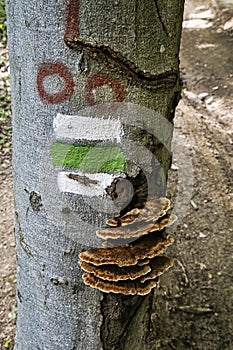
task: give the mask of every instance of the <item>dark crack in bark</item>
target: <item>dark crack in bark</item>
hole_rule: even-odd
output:
[[[101,311],[103,318],[101,329],[101,339],[104,350],[118,350],[122,349],[127,350],[122,347],[122,342],[125,337],[127,337],[127,331],[134,319],[144,300],[144,297],[138,296],[133,296],[131,297],[109,293],[110,294],[103,294],[103,299],[101,303]]]
[[[161,24],[163,30],[166,35],[167,37],[168,35],[168,33],[165,25],[162,18],[159,7],[157,0],[154,0],[155,5],[159,20]]]

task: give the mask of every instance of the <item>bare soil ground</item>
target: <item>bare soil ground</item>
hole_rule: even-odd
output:
[[[229,350],[233,348],[233,320],[232,254],[232,157],[233,151],[232,128],[233,62],[232,58],[233,36],[233,12],[209,6],[208,1],[187,1],[181,52],[181,68],[184,84],[183,97],[176,112],[175,127],[183,137],[184,143],[188,148],[194,173],[194,180],[192,198],[186,216],[176,231],[176,242],[173,250],[176,260],[173,276],[183,280],[183,288],[177,292],[176,302],[170,301],[174,317],[170,318],[171,329],[170,344],[166,343],[162,328],[160,332],[160,337],[156,349],[172,349]],[[0,249],[0,350],[11,349],[13,345],[15,322],[15,260],[13,226],[13,208],[12,179],[9,147],[1,146],[0,176]],[[168,194],[175,199],[175,190],[179,171],[176,167],[176,160],[174,156],[174,164],[170,174]],[[176,321],[177,313],[182,313],[183,325],[171,328]],[[5,135],[1,124],[0,137]]]
[[[13,189],[12,178],[11,155],[11,141],[10,98],[9,67],[7,51],[4,44],[1,41],[0,48],[0,133],[0,204],[0,288],[0,350],[13,349],[13,344],[16,313],[15,290],[16,281],[15,272],[15,247],[13,229],[13,217],[14,213],[13,206]]]
[[[183,96],[178,107],[175,120],[175,128],[182,136],[188,150],[192,163],[194,181],[192,191],[192,197],[187,214],[177,229],[175,235],[175,243],[171,250],[175,259],[175,264],[170,276],[164,277],[166,285],[156,303],[160,300],[166,310],[161,319],[161,326],[154,325],[160,339],[156,345],[156,350],[184,349],[201,350],[228,350],[233,349],[233,287],[232,234],[233,230],[232,181],[232,157],[233,153],[232,126],[233,108],[232,104],[233,80],[232,70],[233,24],[232,12],[219,10],[209,7],[206,1],[188,1],[186,12],[182,41],[181,54],[181,69],[184,83]],[[174,200],[177,181],[179,187],[179,169],[170,170],[169,193]],[[174,155],[174,164],[176,165],[176,155]],[[155,318],[158,324],[159,315]],[[197,26],[203,27],[197,30]]]

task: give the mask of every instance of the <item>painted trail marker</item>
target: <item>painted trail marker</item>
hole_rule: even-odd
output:
[[[126,169],[126,159],[123,151],[120,145],[124,133],[122,124],[120,120],[109,118],[97,118],[86,116],[78,116],[64,115],[59,113],[54,120],[53,126],[55,139],[51,146],[50,152],[52,159],[53,167],[58,167],[59,169],[57,177],[57,181],[60,192],[67,193],[79,194],[83,196],[103,198],[107,196],[106,189],[113,182],[116,177],[125,177],[124,173]]]
[[[40,176],[41,193],[45,209],[51,220],[61,233],[77,241],[90,246],[102,246],[102,241],[95,234],[96,230],[104,226],[107,218],[114,217],[141,194],[141,182],[145,187],[145,195],[154,196],[155,190],[159,192],[166,180],[161,166],[154,153],[145,145],[136,139],[135,135],[143,133],[149,137],[153,136],[171,153],[169,136],[173,127],[172,123],[155,111],[136,104],[113,102],[89,107],[79,110],[76,115],[56,114],[53,125],[53,132],[48,141],[42,158]],[[193,177],[191,160],[183,144],[183,140],[179,135],[175,135],[174,153],[178,155],[176,159],[179,164],[179,178],[181,184],[173,212],[182,219],[189,208]],[[142,181],[137,183],[134,178],[142,176]],[[160,174],[161,180],[158,184],[156,174]]]
[[[72,140],[85,141],[89,144],[90,142],[97,141],[110,141],[120,143],[124,134],[122,125],[121,121],[116,119],[110,118],[96,118],[96,117],[64,115],[59,113],[54,120],[53,125],[55,136],[57,140]]]

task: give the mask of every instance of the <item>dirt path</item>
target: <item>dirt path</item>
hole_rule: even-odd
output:
[[[178,107],[174,126],[181,134],[189,152],[194,172],[194,181],[192,198],[187,215],[179,226],[175,235],[176,241],[172,251],[176,262],[166,288],[159,292],[162,299],[165,291],[174,294],[174,288],[178,287],[176,296],[170,300],[170,315],[160,324],[164,327],[159,330],[157,325],[153,325],[159,333],[158,349],[229,350],[233,347],[232,273],[233,267],[231,258],[232,250],[232,177],[232,163],[233,143],[231,131],[232,105],[232,57],[233,35],[230,26],[232,15],[229,11],[217,11],[202,1],[188,1],[187,5],[182,43],[181,64],[184,87],[183,98]],[[13,230],[13,212],[12,180],[8,157],[3,155],[0,166],[0,228],[1,232],[0,243],[1,250],[0,261],[0,349],[10,349],[13,341],[15,310],[15,264]],[[174,166],[170,176],[168,193],[174,199],[178,171]],[[188,28],[193,25],[190,20],[199,19],[199,23],[208,28],[204,29]],[[182,321],[177,326],[177,319]],[[170,342],[168,344],[168,328]],[[211,12],[203,15],[206,10]]]
[[[190,203],[188,214],[176,230],[174,251],[175,259],[175,265],[172,273],[166,282],[167,286],[161,293],[161,303],[164,299],[164,294],[171,295],[163,309],[170,309],[164,316],[165,321],[161,321],[162,329],[154,325],[157,332],[161,337],[156,349],[229,350],[233,348],[233,302],[232,287],[233,283],[232,240],[233,227],[232,186],[232,158],[233,154],[232,125],[233,110],[232,105],[233,86],[232,81],[232,71],[233,63],[231,54],[233,39],[232,33],[222,29],[232,16],[229,12],[216,12],[212,10],[214,18],[208,19],[209,24],[213,22],[211,29],[184,29],[183,33],[181,55],[181,65],[184,82],[183,98],[178,106],[175,122],[175,127],[182,135],[192,161],[193,175],[192,201]],[[190,12],[186,13],[186,19],[205,16],[205,11],[209,11],[209,6],[197,3],[190,7]],[[178,171],[175,166],[170,172],[169,193],[175,200],[175,191]],[[178,291],[174,297],[174,290]]]
[[[188,214],[176,231],[174,252],[175,264],[166,292],[169,296],[177,287],[177,296],[170,301],[169,306],[172,311],[166,318],[167,322],[162,324],[166,330],[170,329],[169,337],[172,343],[166,344],[167,334],[163,334],[162,328],[159,332],[165,338],[158,349],[228,350],[233,348],[233,322],[232,307],[233,303],[232,288],[233,283],[232,242],[233,223],[232,208],[232,193],[230,193],[230,183],[232,179],[229,166],[232,159],[227,151],[229,141],[227,135],[222,135],[210,121],[211,115],[198,111],[190,105],[190,101],[184,98],[179,107],[176,122],[176,127],[181,129],[189,148],[194,170],[194,180],[192,202]],[[170,180],[170,190],[172,194],[175,181],[173,173]]]
[[[0,349],[7,349],[7,345],[9,345],[8,350],[13,342],[13,336],[15,325],[15,286],[16,282],[15,273],[15,247],[13,233],[13,194],[11,168],[5,163],[0,165],[0,196],[1,200],[0,211],[0,248],[1,252],[0,257],[0,272],[1,270],[0,279]]]

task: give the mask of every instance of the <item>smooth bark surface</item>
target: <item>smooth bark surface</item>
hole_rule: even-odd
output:
[[[145,297],[105,294],[85,286],[81,279],[81,270],[78,264],[78,256],[82,249],[88,248],[88,244],[78,237],[91,237],[95,232],[94,223],[103,223],[103,219],[89,213],[84,203],[79,201],[79,212],[81,216],[89,215],[89,226],[80,220],[76,227],[77,237],[71,239],[68,234],[64,234],[48,212],[49,202],[44,196],[44,187],[52,194],[55,184],[46,177],[46,186],[41,184],[41,178],[44,168],[47,143],[53,132],[53,122],[58,113],[65,115],[79,115],[79,111],[96,103],[115,101],[134,104],[150,109],[171,122],[180,95],[179,66],[178,58],[183,8],[183,0],[153,1],[83,1],[7,0],[9,47],[11,71],[13,118],[13,156],[15,203],[15,230],[17,246],[18,274],[17,292],[18,302],[17,332],[15,350],[56,349],[106,349],[155,349],[151,317],[154,292]],[[146,146],[151,153],[155,154],[161,165],[165,176],[156,167],[150,175],[155,177],[155,194],[164,193],[167,172],[170,165],[171,156],[166,147],[150,135],[130,126],[125,128],[125,139],[130,138],[135,142],[128,151],[132,160],[138,155],[133,146],[137,141]],[[96,53],[68,48],[64,40],[65,35],[71,37],[77,35],[88,41],[100,43],[113,51],[113,63],[104,61],[102,56],[95,58]],[[107,79],[108,90],[103,89],[95,95],[93,91],[101,86],[100,79]],[[170,145],[172,134],[172,126],[166,133],[166,144]],[[90,85],[90,80],[98,74],[97,85]],[[54,215],[60,216],[59,206],[53,210]],[[140,124],[148,121],[142,114]],[[156,88],[148,87],[148,78]],[[131,178],[136,169],[132,165]],[[172,83],[167,78],[171,73]]]

